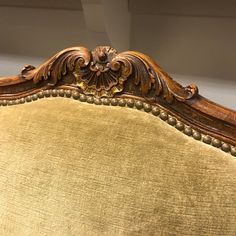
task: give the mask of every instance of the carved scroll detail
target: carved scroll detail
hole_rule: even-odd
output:
[[[129,52],[125,52],[118,55],[116,59],[120,58],[120,60],[128,60],[132,66],[133,83],[140,88],[141,94],[144,97],[157,96],[161,96],[169,103],[173,102],[174,98],[180,101],[184,101],[192,98],[198,94],[198,89],[196,85],[190,85],[186,87],[183,87],[175,81],[148,57],[140,53],[131,51]]]
[[[123,92],[126,85],[126,81],[129,80],[129,87],[124,90],[131,95],[136,95],[148,98],[153,97],[151,98],[161,97],[169,103],[176,99],[180,101],[184,101],[193,98],[198,92],[197,86],[193,85],[183,87],[170,78],[167,74],[148,57],[140,53],[129,51],[118,54],[113,48],[105,46],[96,47],[91,53],[88,49],[81,47],[74,47],[66,49],[58,53],[38,68],[28,65],[23,68],[20,75],[16,77],[0,78],[0,86],[4,86],[4,78],[5,80],[5,84],[15,84],[31,80],[36,84],[42,81],[46,80],[49,86],[56,86],[59,80],[63,79],[63,76],[70,74],[76,79],[76,86],[83,91],[84,94],[91,95],[98,97],[113,97],[115,94]]]
[[[83,47],[74,47],[63,50],[55,55],[43,64],[37,68],[27,64],[21,71],[19,75],[14,76],[0,77],[0,106],[12,105],[36,100],[40,98],[53,96],[72,97],[84,101],[86,100],[100,103],[115,105],[118,101],[127,100],[127,102],[121,102],[121,106],[126,105],[130,107],[135,106],[141,110],[140,106],[149,111],[151,106],[160,106],[187,124],[192,126],[196,130],[212,136],[216,138],[221,138],[225,142],[235,146],[236,144],[236,113],[212,102],[204,98],[198,94],[198,89],[196,85],[192,85],[184,87],[177,83],[166,73],[149,57],[139,52],[129,51],[118,53],[110,47],[104,46],[95,48],[92,52]],[[140,101],[144,101],[147,106],[140,105]],[[167,115],[162,118],[167,120]]]

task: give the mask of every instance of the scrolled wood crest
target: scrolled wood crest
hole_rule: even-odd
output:
[[[174,81],[154,63],[150,63],[149,59],[143,54],[131,51],[120,53],[118,54],[115,49],[107,46],[99,46],[91,52],[87,48],[77,47],[69,48],[58,53],[38,68],[28,65],[23,68],[20,75],[20,81],[25,80],[32,80],[35,84],[43,80],[47,80],[49,85],[56,85],[58,81],[62,79],[62,77],[69,73],[73,74],[76,79],[76,86],[82,90],[84,94],[91,95],[98,97],[112,97],[116,94],[124,91],[125,82],[130,78],[129,89],[125,91],[130,94],[139,94],[144,97],[149,97],[162,96],[167,102],[171,103],[175,99],[182,101],[190,99],[198,93],[198,88],[194,85],[183,87]]]
[[[158,106],[165,110],[196,130],[222,140],[232,145],[236,145],[236,112],[216,104],[204,98],[198,94],[198,89],[196,85],[191,85],[184,87],[177,83],[166,73],[149,57],[141,53],[133,51],[128,51],[119,53],[114,49],[108,46],[100,46],[91,51],[83,47],[72,47],[61,51],[37,68],[31,65],[26,65],[17,76],[0,77],[0,103],[9,105],[19,100],[43,91],[57,89],[69,90],[92,97],[113,99],[120,98],[140,100],[153,105]]]

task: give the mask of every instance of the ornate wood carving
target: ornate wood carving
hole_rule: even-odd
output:
[[[90,95],[97,98],[129,98],[144,101],[151,105],[157,105],[196,130],[222,140],[232,145],[236,145],[236,112],[216,104],[204,98],[198,94],[198,89],[196,85],[192,85],[184,87],[177,83],[166,73],[150,58],[142,53],[131,51],[117,53],[113,48],[105,46],[96,47],[92,52],[83,47],[74,47],[63,50],[55,55],[43,64],[37,68],[30,65],[26,65],[17,76],[0,77],[0,102],[11,105],[12,101],[30,96],[41,91],[52,89],[61,89],[74,90],[86,95]]]
[[[124,91],[124,82],[130,77],[132,77],[129,94],[139,93],[144,97],[152,97],[161,96],[169,103],[173,102],[174,98],[180,101],[188,100],[198,94],[198,89],[194,84],[187,87],[183,87],[174,81],[164,72],[158,67],[154,68],[148,60],[146,60],[144,55],[131,51],[118,54],[113,48],[105,46],[96,48],[91,52],[84,48],[79,47],[69,48],[58,53],[38,68],[31,65],[26,65],[21,71],[20,75],[17,77],[6,77],[0,79],[0,86],[4,86],[16,84],[32,80],[34,84],[36,84],[43,80],[46,80],[48,86],[56,86],[58,81],[68,74],[72,74],[76,79],[75,85],[79,88],[86,94],[98,97],[112,97],[117,93]]]

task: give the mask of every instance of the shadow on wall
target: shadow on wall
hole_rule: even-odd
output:
[[[73,46],[85,46],[90,48],[94,48],[98,45],[110,44],[108,39],[105,33],[93,32],[87,30],[84,19],[83,12],[78,10],[70,11],[72,10],[65,10],[26,8],[22,8],[0,7],[0,13],[1,17],[0,26],[1,32],[5,33],[1,35],[0,42],[0,52],[9,54],[9,53],[29,56],[42,57],[46,58],[51,56],[55,53],[65,48]]]
[[[202,95],[218,103],[236,110],[236,72],[235,68],[236,56],[236,18],[232,17],[206,17],[186,16],[164,15],[150,15],[134,14],[132,18],[132,36],[131,41],[132,49],[141,51],[147,54],[157,61],[160,66],[166,71],[172,74],[173,78],[180,83],[185,85],[193,83],[197,84]]]
[[[147,15],[139,15],[133,15],[132,22],[133,29],[132,40],[133,49],[140,50],[149,55],[159,62],[160,65],[168,71],[172,73],[221,78],[225,78],[235,80],[236,76],[235,64],[236,60],[236,18],[208,17],[177,16],[171,15],[167,16]]]
[[[236,56],[236,17],[179,16],[172,14],[167,15],[147,14],[143,12],[138,12],[130,6],[131,18],[131,49],[145,53],[155,59],[165,71],[172,73],[174,78],[181,83],[186,84],[195,83],[199,86],[201,94],[219,103],[232,108],[236,110],[236,72],[235,68]],[[92,49],[98,45],[109,45],[111,44],[105,32],[94,32],[86,28],[86,24],[82,10],[43,9],[25,8],[1,7],[0,10],[1,17],[0,28],[3,33],[0,38],[0,71],[1,75],[17,74],[24,64],[29,64],[38,65],[62,49],[72,46],[85,46]]]

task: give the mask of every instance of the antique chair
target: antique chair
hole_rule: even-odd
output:
[[[129,51],[118,54],[113,48],[101,46],[91,51],[82,47],[69,48],[60,52],[37,68],[30,65],[25,66],[19,75],[0,78],[0,170],[0,235],[133,235],[236,235],[236,157],[236,112],[211,102],[198,94],[198,88],[194,85],[183,87],[177,83],[148,57],[138,52]]]

